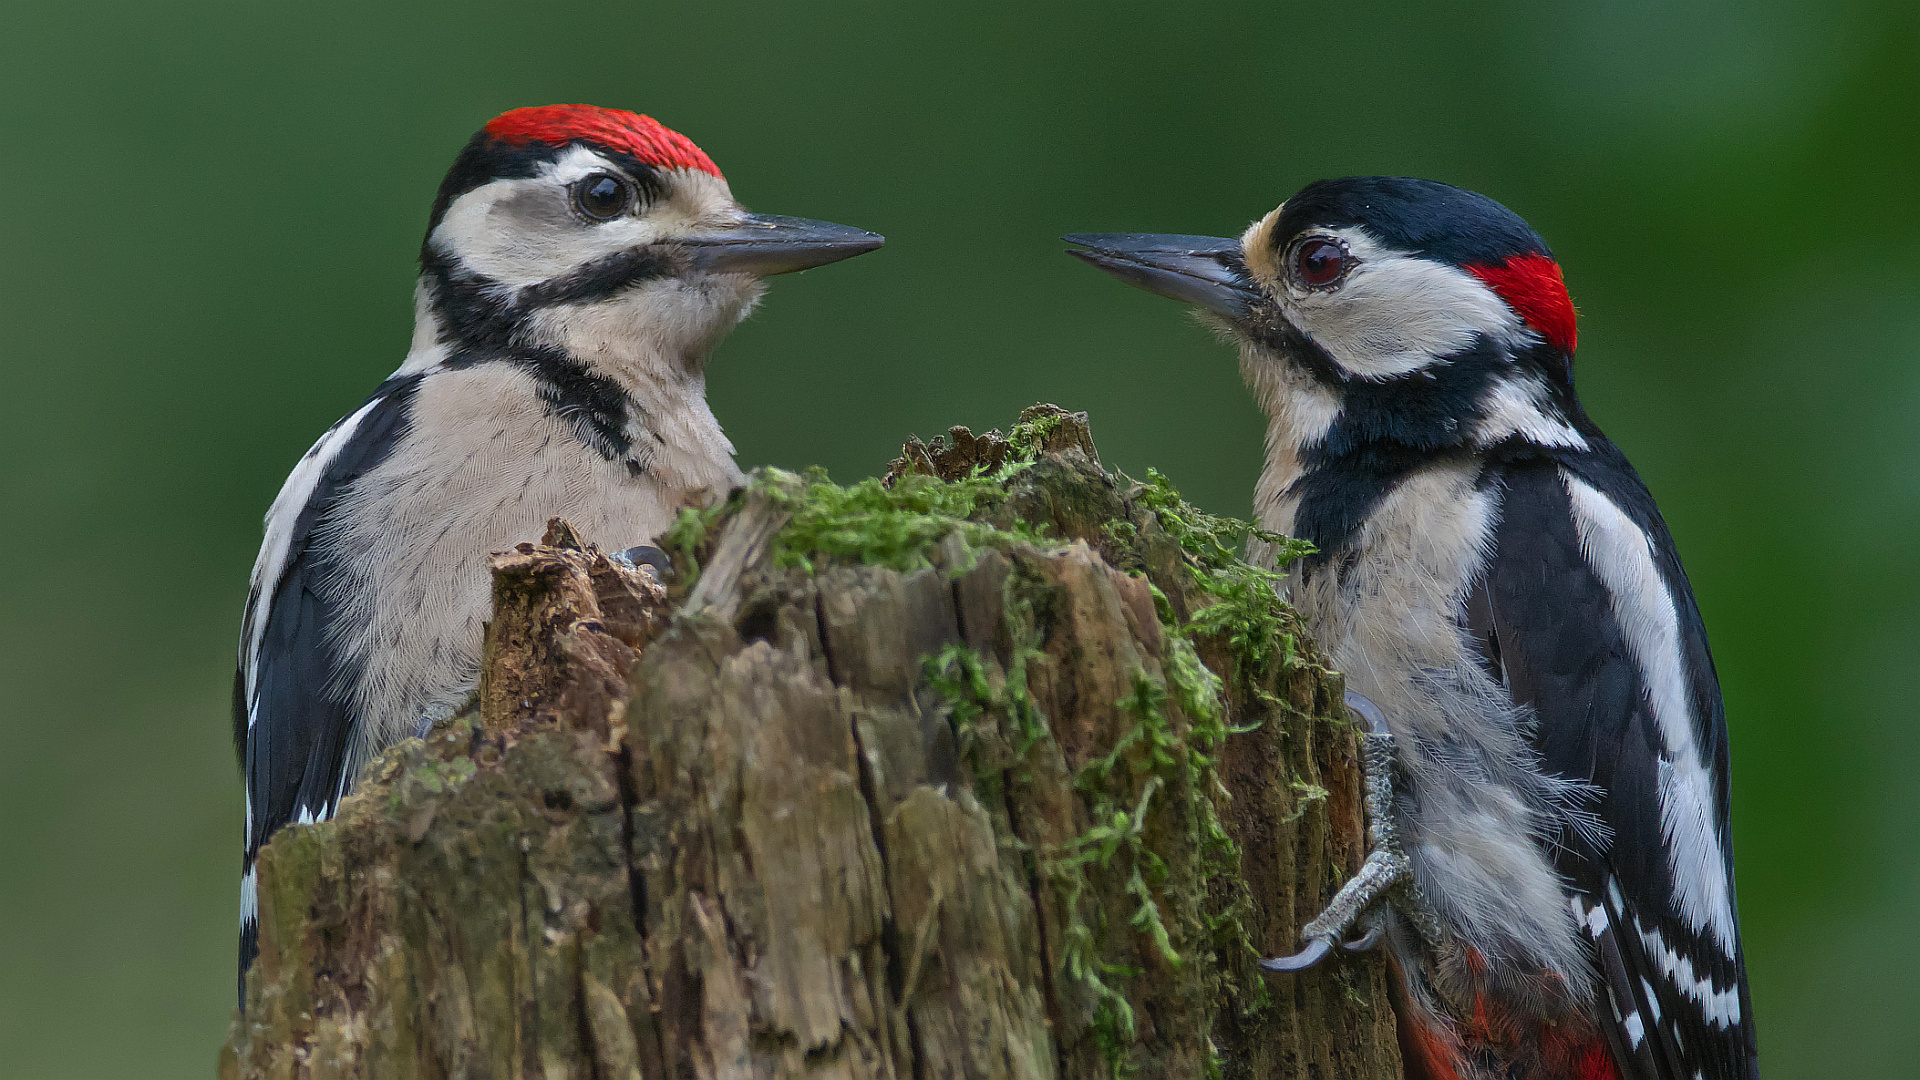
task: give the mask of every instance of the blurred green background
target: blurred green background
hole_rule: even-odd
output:
[[[409,340],[412,263],[439,176],[474,128],[514,105],[585,101],[649,112],[702,144],[751,208],[855,223],[891,237],[883,253],[778,283],[712,366],[712,399],[746,463],[825,464],[844,480],[875,472],[908,434],[1000,425],[1037,399],[1089,410],[1108,460],[1136,473],[1155,465],[1211,510],[1247,513],[1262,431],[1229,352],[1168,304],[1062,257],[1056,235],[1084,229],[1231,234],[1312,178],[1361,172],[1422,175],[1486,191],[1526,216],[1556,249],[1583,314],[1579,367],[1584,400],[1651,482],[1679,539],[1713,635],[1733,728],[1740,898],[1768,1076],[1913,1076],[1898,1034],[1920,1015],[1920,828],[1916,828],[1920,611],[1920,17],[1914,4],[1721,2],[1549,4],[607,4],[256,3],[10,5],[0,37],[0,506],[0,687],[0,1075],[15,1079],[208,1076],[230,1017],[240,805],[227,713],[234,637],[263,511],[301,451],[399,362]]]

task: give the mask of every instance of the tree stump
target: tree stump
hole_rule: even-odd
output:
[[[764,470],[718,509],[686,512],[663,542],[676,562],[670,589],[583,546],[563,527],[494,559],[495,602],[478,705],[379,759],[333,821],[280,831],[259,855],[260,953],[219,1065],[222,1078],[573,1078],[577,1080],[1051,1080],[1057,1078],[1399,1077],[1387,975],[1378,956],[1344,959],[1300,975],[1262,975],[1257,958],[1298,948],[1298,932],[1364,855],[1355,732],[1341,706],[1341,686],[1262,573],[1236,557],[1245,529],[1187,507],[1158,476],[1143,484],[1102,470],[1082,416],[1037,406],[1010,433],[910,442],[888,478],[851,487]]]

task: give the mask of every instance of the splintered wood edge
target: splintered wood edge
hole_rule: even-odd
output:
[[[792,517],[792,512],[764,490],[749,491],[742,509],[725,528],[714,554],[685,602],[684,609],[689,612],[710,612],[729,622],[737,613],[741,600],[737,586],[741,577],[765,558],[772,540]]]

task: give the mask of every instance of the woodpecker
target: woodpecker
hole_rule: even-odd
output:
[[[689,139],[646,116],[583,104],[511,110],[488,123],[462,150],[439,187],[421,252],[412,343],[403,363],[364,403],[329,429],[296,465],[270,508],[244,614],[232,714],[246,788],[240,956],[241,985],[257,947],[255,855],[279,827],[330,818],[371,756],[453,712],[476,687],[489,597],[487,554],[538,534],[549,517],[562,516],[588,537],[642,543],[662,532],[682,505],[734,486],[743,476],[705,397],[705,365],[714,347],[758,302],[765,277],[832,263],[880,247],[883,237],[841,225],[745,212],[714,162]]]
[[[1243,376],[1269,418],[1255,508],[1263,528],[1307,539],[1316,551],[1290,565],[1285,588],[1356,694],[1349,700],[1376,729],[1368,738],[1372,853],[1308,933],[1308,949],[1268,966],[1295,971],[1325,957],[1350,931],[1367,930],[1353,948],[1384,939],[1392,963],[1407,1075],[1442,1080],[1748,1080],[1758,1075],[1752,1014],[1739,933],[1728,817],[1728,743],[1722,700],[1701,617],[1666,525],[1638,474],[1581,408],[1572,379],[1577,319],[1558,264],[1539,235],[1506,207],[1477,193],[1416,178],[1364,177],[1316,181],[1232,239],[1144,234],[1069,235],[1074,255],[1138,287],[1194,305],[1239,348]]]

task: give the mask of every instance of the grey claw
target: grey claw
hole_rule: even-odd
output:
[[[1349,952],[1363,952],[1372,950],[1377,946],[1384,935],[1384,928],[1376,922],[1362,937],[1342,944],[1342,949]]]
[[[1309,945],[1298,954],[1259,961],[1265,969],[1277,971],[1302,971],[1324,961],[1337,947],[1346,952],[1362,952],[1378,947],[1386,928],[1379,916],[1367,917],[1368,910],[1410,879],[1411,868],[1399,845],[1392,817],[1393,739],[1383,711],[1363,695],[1349,691],[1345,696],[1346,708],[1366,721],[1369,731],[1361,738],[1366,789],[1365,804],[1371,850],[1359,870],[1342,887],[1324,911],[1302,930]],[[1368,928],[1362,936],[1350,942],[1340,942],[1348,930],[1364,920]]]
[[[671,575],[672,565],[670,557],[659,548],[649,545],[638,545],[609,555],[610,560],[621,563],[630,568],[637,569],[642,566],[651,567],[655,572],[655,577],[663,581]]]
[[[1345,704],[1349,710],[1358,714],[1367,721],[1371,734],[1382,736],[1391,736],[1391,731],[1380,708],[1364,696],[1348,690],[1345,694]]]
[[[1272,971],[1297,972],[1311,968],[1323,961],[1332,952],[1332,944],[1325,938],[1316,938],[1302,951],[1293,955],[1261,960],[1259,966]]]

